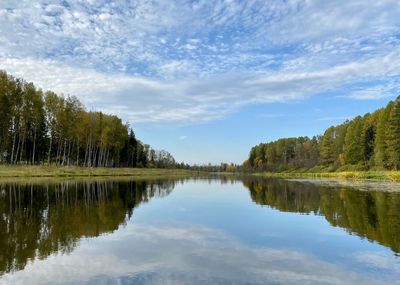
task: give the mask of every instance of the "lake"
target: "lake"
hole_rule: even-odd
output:
[[[214,177],[210,178],[135,180],[124,179],[116,180],[12,181],[0,182],[0,284],[375,284],[400,284],[400,191],[393,191],[390,185],[385,187],[365,187],[250,177]]]

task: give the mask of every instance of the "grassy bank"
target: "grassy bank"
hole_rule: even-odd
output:
[[[324,178],[347,179],[365,179],[385,181],[400,181],[400,171],[342,171],[338,172],[289,172],[273,173],[267,172],[254,174],[259,175],[270,177],[293,178]]]
[[[152,177],[169,176],[167,177],[176,176],[191,176],[199,174],[199,173],[195,171],[174,169],[160,169],[134,168],[97,168],[75,167],[40,166],[0,166],[0,178],[23,177]]]

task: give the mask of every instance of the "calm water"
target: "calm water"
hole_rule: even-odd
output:
[[[380,190],[362,191],[352,188],[324,186],[307,183],[255,178],[225,179],[205,179],[134,181],[67,181],[56,183],[0,183],[0,284],[359,284],[400,284],[400,192],[389,192]]]

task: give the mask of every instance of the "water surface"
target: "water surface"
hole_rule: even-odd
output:
[[[119,180],[36,182],[0,182],[0,284],[400,284],[400,192],[373,188],[360,190],[356,187],[323,185],[306,182],[244,177],[243,179],[223,177],[208,179]]]

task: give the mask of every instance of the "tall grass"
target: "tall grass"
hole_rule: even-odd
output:
[[[146,176],[185,176],[199,174],[195,171],[175,169],[160,169],[138,168],[98,168],[76,167],[40,166],[0,166],[0,178],[3,177],[72,177],[111,176],[133,176],[137,177]]]
[[[350,179],[360,179],[379,180],[396,181],[400,181],[400,171],[340,171],[336,172],[292,172],[270,173],[269,172],[263,173],[259,173],[255,175],[261,175],[273,177],[294,178],[327,178]]]

